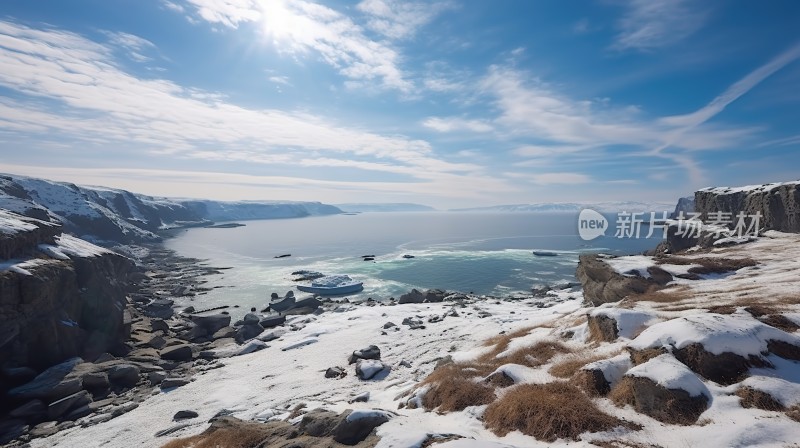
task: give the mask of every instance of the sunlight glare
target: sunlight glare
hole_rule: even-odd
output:
[[[286,0],[263,0],[260,2],[262,10],[264,31],[269,35],[278,40],[288,37],[292,31],[296,17],[289,8]]]

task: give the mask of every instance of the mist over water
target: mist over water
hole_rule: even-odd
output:
[[[436,288],[481,294],[504,295],[530,291],[531,286],[573,281],[579,253],[589,251],[622,254],[638,253],[654,247],[660,238],[660,231],[650,239],[619,239],[613,237],[614,216],[608,216],[611,227],[606,236],[587,242],[578,237],[576,213],[479,213],[425,212],[421,213],[370,213],[277,220],[245,221],[246,226],[226,229],[197,228],[184,230],[166,242],[166,246],[184,256],[206,259],[214,266],[233,267],[222,275],[209,277],[209,286],[225,286],[193,299],[191,303],[197,309],[223,305],[239,305],[245,309],[264,306],[273,291],[282,295],[294,288],[291,272],[302,269],[319,271],[325,274],[347,274],[364,283],[364,291],[348,297],[362,301],[370,297],[379,300],[397,297],[413,288]],[[539,257],[532,254],[534,249],[558,252],[557,257]],[[376,262],[362,261],[361,255],[376,255]],[[273,258],[283,254],[292,254],[286,258]],[[414,255],[413,259],[402,258],[404,254]]]

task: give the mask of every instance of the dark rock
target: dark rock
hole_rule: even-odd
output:
[[[589,331],[591,336],[594,340],[606,342],[612,342],[616,340],[618,336],[618,329],[616,320],[606,315],[602,314],[595,315],[587,314],[587,319]]]
[[[0,372],[0,376],[6,384],[12,387],[27,383],[34,379],[37,375],[37,372],[33,369],[29,367],[17,367],[13,368],[3,368]]]
[[[261,318],[260,316],[251,312],[252,313],[247,313],[244,317],[242,321],[243,325],[252,324],[257,324],[260,322]]]
[[[91,414],[92,410],[89,404],[77,407],[69,412],[63,419],[73,421],[87,416]]]
[[[446,294],[446,292],[440,289],[431,289],[426,292],[424,302],[429,303],[436,303],[443,302]]]
[[[187,419],[190,419],[199,417],[199,414],[197,412],[189,410],[180,410],[182,411],[178,411],[173,417],[174,422],[175,421]]]
[[[160,356],[162,359],[176,361],[187,361],[191,360],[193,355],[191,345],[181,344],[179,345],[169,346],[162,350]]]
[[[256,323],[263,328],[271,328],[279,325],[283,325],[286,320],[286,315],[279,315],[277,316],[269,316],[264,318]]]
[[[37,438],[44,437],[48,437],[58,432],[60,430],[57,426],[58,423],[54,421],[49,421],[38,424],[32,428],[31,428],[29,433],[32,437]]]
[[[333,412],[320,409],[315,409],[305,414],[299,424],[298,429],[301,433],[314,437],[325,437],[331,435],[333,431],[343,418],[341,416]]]
[[[160,383],[160,387],[163,389],[175,388],[176,387],[181,387],[190,383],[190,380],[183,378],[166,378]]]
[[[18,419],[9,419],[4,421],[0,421],[0,444],[6,444],[28,432],[29,428],[25,421]]]
[[[590,396],[605,396],[611,391],[611,384],[606,379],[602,370],[596,369],[583,369],[578,372],[577,378],[577,382]]]
[[[374,412],[369,415],[351,419],[349,415],[353,414],[345,411],[344,416],[333,430],[333,437],[334,441],[347,445],[355,445],[366,439],[372,432],[377,427],[389,421],[388,415],[384,412]]]
[[[729,385],[741,381],[746,375],[751,366],[764,367],[768,364],[761,359],[754,357],[747,359],[737,354],[726,352],[716,355],[705,350],[702,344],[694,343],[680,349],[673,349],[673,356],[693,371],[708,379],[724,385]]]
[[[34,417],[38,417],[46,412],[47,408],[44,402],[38,399],[34,399],[12,410],[9,414],[10,417],[15,418],[28,419]]]
[[[658,283],[654,280],[638,276],[625,276],[617,272],[609,265],[596,255],[592,254],[580,254],[576,276],[583,286],[585,300],[586,304],[598,304],[618,301],[630,295],[643,293],[654,287],[658,287]]]
[[[169,331],[169,326],[166,321],[165,321],[161,319],[152,319],[151,322],[151,330],[154,332],[159,331],[163,331],[166,335]]]
[[[104,353],[100,355],[93,361],[96,364],[98,364],[116,360],[117,358],[112,355],[108,353]]]
[[[639,377],[625,376],[616,387],[625,389],[626,393],[616,399],[632,406],[637,412],[642,413],[664,423],[688,425],[694,424],[700,416],[708,407],[708,398],[703,394],[696,396],[690,396],[688,392],[680,389],[668,389],[645,377]]]
[[[81,378],[83,383],[83,387],[87,390],[93,391],[96,390],[104,390],[109,388],[110,384],[108,376],[105,372],[91,372],[84,374]]]
[[[48,405],[47,410],[47,415],[49,419],[53,420],[57,419],[69,411],[87,405],[92,401],[90,395],[87,391],[80,391],[80,392],[67,396]]]
[[[264,331],[264,327],[260,325],[252,325],[244,325],[240,327],[237,331],[235,335],[235,339],[237,343],[241,344],[260,335]]]
[[[60,399],[77,392],[82,389],[82,381],[78,378],[74,379],[66,378],[83,360],[79,358],[72,358],[68,360],[49,368],[37,376],[30,382],[12,389],[8,393],[9,397],[17,399],[25,399],[42,398],[50,400],[55,400]]]
[[[412,289],[412,291],[408,293],[404,294],[400,297],[398,302],[399,304],[418,303],[423,303],[425,299],[425,294],[424,294],[416,289]]]
[[[166,344],[166,341],[164,337],[159,335],[155,335],[147,341],[146,345],[155,349],[159,349],[163,348]]]
[[[367,391],[357,395],[348,401],[348,403],[363,402],[368,402],[370,397],[370,392]]]
[[[711,212],[722,212],[729,213],[735,218],[740,212],[747,216],[751,216],[757,213],[761,215],[760,225],[762,230],[767,229],[796,233],[800,232],[800,184],[796,183],[781,185],[767,185],[748,191],[726,190],[722,188],[708,189],[702,189],[696,192],[694,198],[696,212],[700,213],[700,219],[707,220]]]
[[[236,333],[236,329],[232,327],[224,327],[213,334],[212,337],[213,340],[228,338],[234,338]]]
[[[331,367],[326,370],[325,374],[325,378],[342,378],[347,375],[346,370],[340,367]]]
[[[354,351],[349,358],[349,364],[356,363],[359,359],[363,359],[380,360],[381,356],[380,349],[374,345],[370,345],[369,347],[359,350]]]
[[[140,380],[139,373],[140,375],[140,370],[137,366],[130,364],[119,364],[109,368],[107,371],[108,379],[114,386],[128,388],[134,387]]]
[[[397,327],[395,326],[397,325],[391,322],[386,322],[383,327],[384,329],[388,329],[393,327]]]
[[[657,266],[651,266],[646,269],[651,278],[659,285],[664,286],[673,280],[673,275],[661,268]]]
[[[167,376],[166,372],[162,371],[154,371],[148,373],[148,379],[152,387],[153,386],[160,384]]]

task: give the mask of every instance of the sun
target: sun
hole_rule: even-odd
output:
[[[286,0],[263,0],[259,2],[261,7],[263,20],[263,25],[265,33],[278,40],[288,37],[296,27],[297,16],[290,10]]]

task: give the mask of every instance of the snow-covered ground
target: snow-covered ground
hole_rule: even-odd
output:
[[[288,332],[261,351],[222,360],[226,366],[197,375],[192,384],[153,396],[131,412],[96,426],[66,430],[46,439],[33,440],[32,446],[157,446],[174,438],[197,434],[209,426],[206,421],[223,409],[242,419],[282,419],[298,404],[338,411],[349,409],[388,411],[394,417],[377,429],[380,447],[418,447],[431,434],[456,434],[465,438],[436,446],[462,448],[485,447],[587,446],[592,442],[625,442],[621,446],[703,447],[708,446],[790,446],[800,440],[800,424],[783,413],[743,407],[736,393],[745,386],[772,394],[786,407],[800,404],[800,362],[765,353],[769,340],[800,344],[799,334],[766,325],[744,310],[753,304],[776,307],[791,321],[800,317],[800,235],[771,232],[749,244],[694,252],[693,258],[753,258],[759,265],[697,280],[676,279],[672,285],[683,292],[675,302],[630,301],[593,308],[583,307],[580,294],[566,293],[552,297],[551,307],[539,308],[535,299],[516,301],[484,300],[461,307],[452,303],[387,306],[344,305],[337,311],[289,319],[304,328]],[[398,406],[423,394],[429,386],[418,385],[434,368],[437,360],[450,354],[457,363],[472,360],[492,352],[483,342],[494,335],[534,327],[518,333],[496,356],[501,371],[517,383],[543,383],[556,381],[549,368],[580,352],[596,360],[583,369],[597,368],[613,386],[625,376],[648,379],[664,387],[684,390],[692,397],[708,397],[708,407],[695,423],[683,426],[662,423],[627,406],[619,407],[606,397],[591,398],[600,411],[642,426],[640,430],[619,427],[605,432],[581,434],[579,441],[560,439],[550,445],[514,430],[502,438],[485,428],[481,418],[486,406],[472,406],[458,412],[440,413]],[[725,352],[764,356],[771,367],[751,368],[747,380],[724,386],[704,378],[676,359],[670,352],[693,343],[702,345],[710,354]],[[533,367],[501,362],[504,356],[543,341],[561,341],[574,355],[558,354],[542,365]],[[367,382],[356,378],[354,365],[347,366],[348,354],[376,344],[390,370]],[[586,314],[616,319],[620,338],[611,342],[591,342]],[[183,409],[197,411],[201,416],[168,436],[156,437],[156,432],[173,427],[172,415]],[[665,347],[666,353],[634,366],[626,349],[644,349]],[[620,270],[645,269],[656,260],[633,257],[619,261]],[[344,366],[349,374],[343,379],[324,379],[326,368]],[[412,330],[401,322],[409,317],[425,321],[426,329]],[[717,305],[731,306],[730,314],[711,314],[707,309]],[[430,324],[428,317],[445,315],[455,309],[458,314]],[[369,392],[367,402],[348,403],[355,397]],[[513,386],[495,390],[499,397],[514,390]],[[386,322],[394,322],[398,327],[383,329]]]

